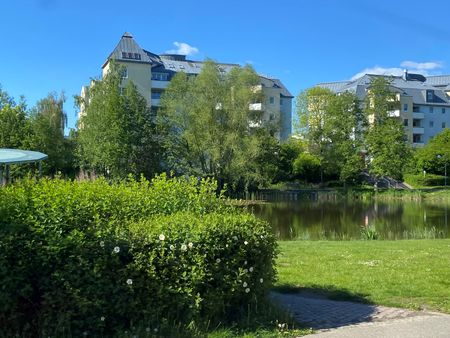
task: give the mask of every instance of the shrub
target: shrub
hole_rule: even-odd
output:
[[[208,180],[199,182],[195,179],[168,179],[163,175],[151,181],[133,181],[110,184],[104,180],[82,183],[61,180],[23,181],[0,190],[0,276],[2,283],[0,290],[0,326],[7,336],[74,335],[78,336],[85,332],[96,335],[108,335],[140,325],[153,329],[196,327],[208,321],[232,319],[232,315],[240,312],[242,306],[265,293],[274,277],[273,265],[275,242],[267,224],[258,220],[253,216],[229,207],[221,196],[216,196],[216,183]]]

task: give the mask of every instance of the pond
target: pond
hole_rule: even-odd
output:
[[[278,238],[282,240],[305,239],[318,240],[322,239],[335,240],[362,239],[362,228],[374,228],[381,239],[450,238],[449,224],[450,204],[430,204],[418,201],[376,201],[372,200],[366,201],[357,200],[329,201],[298,200],[296,201],[280,201],[257,204],[250,207],[256,216],[268,221],[272,226]]]

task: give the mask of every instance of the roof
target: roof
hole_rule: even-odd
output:
[[[119,60],[123,62],[139,62],[148,63],[157,71],[175,73],[180,72],[184,72],[188,74],[199,74],[203,68],[204,62],[201,61],[187,60],[185,55],[169,54],[163,54],[159,55],[141,48],[134,39],[130,33],[125,32],[118,44],[102,66],[102,69],[106,65],[109,59]],[[292,94],[287,89],[279,79],[274,78],[261,74],[259,74],[262,84],[267,87],[275,87],[281,89],[281,95],[289,98],[293,98]],[[219,69],[225,73],[229,73],[234,67],[240,67],[240,64],[224,63],[216,63]],[[135,58],[135,54],[140,55],[140,59]]]
[[[47,158],[47,155],[40,152],[24,150],[16,149],[0,148],[0,164],[16,164],[34,162],[41,161]]]
[[[109,56],[103,65],[102,68],[107,64],[110,59],[113,59],[123,61],[136,62],[149,63],[153,63],[152,57],[139,46],[130,33],[125,32],[121,38],[119,42],[115,48]]]
[[[415,104],[438,105],[450,105],[450,97],[444,92],[450,89],[450,75],[424,77],[425,81],[416,80],[423,77],[416,77],[412,74],[409,74],[408,80],[401,76],[392,76],[372,74],[366,74],[354,80],[323,83],[319,83],[317,86],[328,89],[336,93],[348,91],[354,92],[359,99],[363,99],[366,93],[366,90],[374,77],[384,77],[389,80],[392,87],[393,88],[405,95],[411,96]],[[434,92],[433,101],[427,101],[426,94],[428,90],[432,90]]]

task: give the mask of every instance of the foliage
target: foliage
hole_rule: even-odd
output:
[[[29,122],[30,122],[30,133],[28,136],[28,148],[34,150],[40,151],[48,155],[48,159],[42,162],[42,166],[44,173],[50,174],[54,174],[60,171],[64,173],[73,172],[73,147],[70,141],[64,137],[64,129],[67,123],[67,117],[63,109],[63,105],[65,101],[64,93],[59,96],[55,93],[51,93],[45,98],[38,101],[35,107],[31,110]]]
[[[275,242],[268,225],[253,216],[229,207],[221,196],[216,196],[217,183],[209,180],[198,181],[193,178],[168,179],[163,174],[149,182],[145,180],[111,184],[102,179],[92,182],[75,182],[59,180],[23,181],[0,189],[0,277],[2,281],[0,292],[0,325],[4,333],[11,336],[69,335],[80,336],[84,331],[91,335],[112,335],[138,326],[158,330],[163,335],[170,336],[171,329],[188,330],[200,327],[208,322],[235,320],[235,316],[243,313],[247,305],[265,295],[274,278],[273,262],[275,251]]]
[[[429,173],[444,175],[445,171],[445,163],[447,163],[448,170],[450,170],[450,129],[446,128],[442,132],[438,134],[429,141],[424,147],[417,150],[415,156],[416,167],[418,172],[422,172],[424,170]]]
[[[27,119],[27,114],[25,102],[22,99],[17,105],[12,97],[9,96],[7,92],[2,90],[0,86],[0,148],[23,148],[26,136],[29,130],[29,125]]]
[[[410,147],[405,139],[403,127],[399,120],[390,116],[390,112],[396,110],[400,110],[400,103],[396,97],[396,93],[391,90],[389,81],[382,77],[376,77],[372,81],[366,97],[365,108],[365,112],[370,123],[366,130],[365,141],[370,160],[369,168],[369,172],[377,177],[386,176],[401,180],[403,172],[408,160],[412,156]]]
[[[379,239],[380,235],[376,229],[377,228],[373,225],[369,225],[367,226],[362,226],[361,229],[361,239],[366,240],[375,240]]]
[[[129,173],[137,177],[142,174],[148,178],[152,177],[159,167],[159,159],[158,148],[155,137],[154,119],[145,99],[138,91],[137,87],[130,81],[124,89],[122,82],[121,74],[122,68],[112,63],[109,73],[101,80],[95,81],[91,87],[87,98],[78,98],[78,105],[84,107],[84,113],[79,119],[78,146],[77,151],[81,167],[86,170],[92,170],[98,174],[103,174],[118,178],[125,178]]]
[[[319,87],[314,87],[300,94],[297,100],[297,111],[300,123],[300,130],[308,145],[308,151],[319,159],[321,166],[320,170],[330,177],[337,177],[343,182],[354,180],[363,168],[364,164],[360,154],[362,147],[362,127],[364,123],[364,117],[359,107],[359,103],[355,94],[346,92],[339,95],[335,94],[329,90]]]
[[[317,182],[321,180],[320,174],[321,164],[320,159],[316,156],[309,153],[304,152],[299,155],[295,160],[293,166],[294,175],[295,174],[300,176],[306,180],[312,182]]]
[[[234,68],[228,73],[221,72],[220,67],[211,61],[206,61],[199,76],[191,77],[182,72],[175,75],[161,98],[161,107],[158,113],[158,129],[165,152],[168,169],[181,173],[204,177],[214,177],[220,184],[229,183],[231,187],[245,189],[250,186],[256,186],[267,180],[263,175],[271,169],[255,170],[255,163],[261,155],[263,140],[270,142],[269,126],[265,125],[262,119],[262,111],[250,110],[250,104],[261,101],[262,92],[257,89],[259,77],[251,67]]]

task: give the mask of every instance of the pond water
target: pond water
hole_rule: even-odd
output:
[[[450,218],[450,204],[430,204],[422,202],[406,201],[395,201],[383,202],[371,200],[367,201],[321,201],[299,200],[286,202],[280,201],[254,205],[250,207],[256,216],[268,221],[272,226],[278,238],[283,240],[300,239],[309,239],[313,240],[328,239],[334,240],[357,239],[362,239],[362,229],[369,227],[375,229],[380,239],[437,238],[450,238],[449,228]]]

